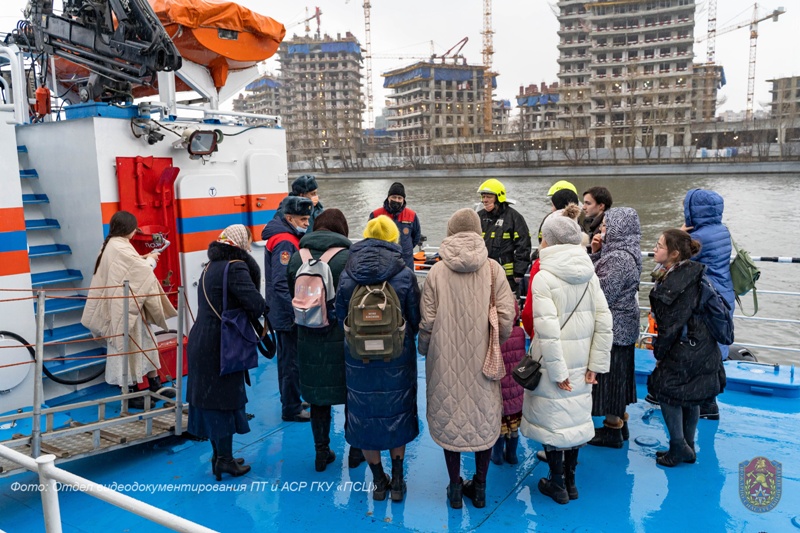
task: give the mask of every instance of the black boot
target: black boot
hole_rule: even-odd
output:
[[[407,489],[404,479],[404,465],[403,467],[404,459],[400,457],[396,457],[392,459],[391,495],[392,502],[401,502],[403,499]]]
[[[373,475],[373,482],[374,486],[373,491],[373,500],[378,501],[384,501],[386,498],[386,493],[390,486],[391,481],[384,471],[381,463],[373,464],[368,463]]]
[[[161,381],[159,375],[154,377],[148,377],[149,385],[148,389],[152,392],[157,392],[164,386]],[[172,399],[176,397],[175,391],[171,390],[166,390],[161,393],[162,396]]]
[[[363,451],[359,448],[354,447],[350,446],[348,457],[348,468],[355,468],[357,467],[366,460],[364,456]]]
[[[603,447],[618,448],[623,448],[623,440],[622,429],[625,423],[622,423],[617,427],[610,426],[605,420],[603,423],[603,427],[595,429],[595,436],[588,442],[591,445]]]
[[[128,408],[131,409],[143,410],[145,407],[145,401],[144,397],[140,397],[132,398],[128,400]],[[136,386],[129,386],[129,392],[131,393],[140,392]],[[151,401],[151,408],[152,406],[152,399]]]
[[[546,453],[550,470],[548,477],[539,479],[538,490],[543,494],[550,497],[556,502],[560,504],[567,504],[569,501],[569,496],[565,487],[564,476],[564,455],[563,451],[548,451]]]
[[[720,420],[719,410],[718,406],[716,402],[716,398],[712,398],[700,405],[700,413],[699,417],[702,419],[715,420]]]
[[[693,449],[687,444],[685,440],[681,439],[680,441],[670,441],[670,447],[667,452],[660,456],[657,455],[656,461],[660,466],[673,467],[683,462],[693,463],[696,459],[696,455]]]
[[[230,435],[216,441],[215,445],[217,453],[217,459],[212,469],[217,481],[221,481],[223,473],[227,473],[237,477],[248,473],[252,468],[248,465],[243,465],[238,463],[233,457],[232,449],[234,436]]]
[[[684,463],[693,464],[696,462],[696,457],[695,444],[694,442],[686,441],[687,446],[691,449],[692,455],[688,458],[683,460]],[[662,450],[656,452],[657,461],[660,458],[664,457],[670,452],[667,450]]]
[[[503,465],[503,452],[505,444],[506,439],[502,434],[496,442],[492,448],[491,456],[491,460],[494,464],[499,465]]]
[[[506,442],[505,457],[506,462],[510,464],[518,464],[517,451],[518,442],[519,438],[518,436],[518,432],[512,432],[510,436]]]
[[[463,492],[463,481],[464,480],[460,479],[458,484],[450,483],[447,488],[447,495],[449,503],[451,508],[456,509],[461,509],[463,505],[462,490]]]
[[[328,464],[332,463],[335,459],[335,453],[329,448],[330,439],[329,435],[331,420],[330,414],[326,417],[311,417],[311,427],[313,436],[316,455],[315,456],[315,471],[320,472],[325,470]]]
[[[474,478],[463,482],[462,490],[463,496],[468,498],[472,501],[474,508],[484,508],[486,504],[486,482],[477,482]]]
[[[564,476],[565,486],[570,500],[574,500],[578,499],[578,493],[575,480],[575,474],[578,461],[578,455],[579,449],[573,449],[564,451]]]
[[[216,461],[218,456],[217,453],[217,448],[214,440],[210,440],[212,447],[212,456],[211,458],[212,472],[216,477]],[[245,462],[243,458],[235,458],[234,456],[234,460],[237,464],[241,465]]]

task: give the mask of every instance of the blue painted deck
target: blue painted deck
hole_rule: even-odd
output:
[[[210,474],[210,445],[206,442],[170,440],[59,465],[65,469],[102,484],[190,484],[195,490],[124,491],[128,494],[219,531],[365,531],[369,530],[451,532],[458,531],[615,532],[800,532],[800,400],[729,392],[719,397],[721,421],[699,421],[697,463],[668,469],[655,465],[655,448],[641,446],[633,440],[642,437],[657,440],[662,447],[667,440],[660,412],[641,400],[630,408],[631,441],[620,450],[586,447],[581,450],[577,478],[580,499],[561,506],[537,492],[536,482],[547,473],[547,466],[534,459],[538,444],[521,439],[519,465],[490,466],[486,509],[475,509],[467,499],[462,510],[450,510],[445,497],[447,477],[442,451],[428,436],[425,415],[424,361],[420,358],[419,401],[421,436],[408,446],[406,464],[408,494],[404,503],[374,502],[361,486],[368,486],[373,478],[365,464],[351,470],[347,468],[342,406],[336,407],[331,444],[338,458],[323,474],[313,471],[314,452],[309,424],[281,422],[275,362],[263,360],[254,373],[248,411],[256,415],[249,434],[235,436],[235,450],[253,466],[249,475],[216,482]],[[61,492],[60,503],[65,532],[168,531],[82,493]],[[783,464],[782,499],[774,510],[761,514],[749,511],[738,498],[739,463],[760,455]],[[0,528],[10,533],[44,531],[39,493],[11,488],[38,483],[36,474],[26,473],[0,480]],[[474,472],[474,457],[464,454],[462,466],[467,477]],[[220,486],[238,491],[211,492]],[[645,391],[640,384],[639,395],[643,399]]]

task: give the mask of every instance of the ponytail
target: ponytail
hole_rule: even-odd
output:
[[[702,247],[701,243],[693,238],[685,231],[678,229],[668,229],[663,232],[664,241],[669,255],[675,252],[679,253],[676,262],[687,260],[697,255],[700,251]]]
[[[112,216],[109,225],[109,232],[104,241],[100,252],[97,258],[94,270],[95,275],[98,269],[105,249],[109,241],[113,237],[126,237],[138,229],[138,223],[134,215],[126,211],[119,211]]]

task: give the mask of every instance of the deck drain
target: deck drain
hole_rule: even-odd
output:
[[[640,436],[633,439],[639,446],[646,447],[654,447],[660,445],[660,440],[656,438],[652,437],[644,436]]]

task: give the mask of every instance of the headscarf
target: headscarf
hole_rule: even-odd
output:
[[[222,231],[217,240],[219,242],[233,246],[249,252],[251,249],[250,240],[250,234],[247,228],[241,224],[235,224],[229,226]]]

